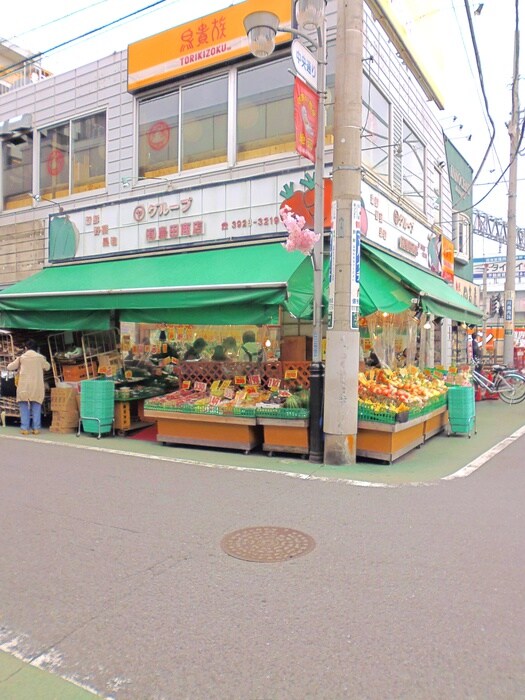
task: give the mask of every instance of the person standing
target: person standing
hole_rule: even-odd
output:
[[[10,371],[19,371],[16,398],[20,409],[21,423],[21,433],[26,436],[31,432],[39,435],[41,427],[41,410],[45,395],[44,372],[50,369],[50,365],[44,356],[37,352],[35,340],[28,340],[25,344],[25,352],[6,367]]]

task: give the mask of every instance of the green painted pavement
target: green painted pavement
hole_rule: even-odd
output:
[[[80,687],[52,673],[42,670],[7,653],[0,651],[0,697],[4,700],[91,700],[99,696]]]
[[[525,402],[514,407],[499,401],[476,402],[476,432],[470,439],[465,435],[453,435],[448,437],[443,433],[432,438],[422,445],[390,464],[360,459],[356,465],[333,466],[310,463],[307,459],[299,459],[291,455],[275,455],[271,457],[259,452],[247,454],[224,450],[166,446],[159,443],[107,435],[99,439],[90,435],[62,434],[51,433],[45,430],[38,436],[28,436],[21,439],[71,445],[76,447],[112,450],[151,457],[169,461],[200,464],[207,466],[240,469],[263,470],[332,479],[340,479],[396,485],[410,483],[431,482],[453,473],[465,466],[525,424]],[[13,424],[0,429],[0,434],[9,437],[19,436],[19,431]]]

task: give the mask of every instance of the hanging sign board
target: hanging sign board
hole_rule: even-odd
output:
[[[299,76],[309,85],[315,90],[317,90],[317,76],[318,64],[316,59],[313,55],[299,40],[295,39],[292,43],[292,56],[293,62]]]

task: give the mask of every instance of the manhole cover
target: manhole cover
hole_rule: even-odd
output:
[[[230,533],[224,536],[221,542],[221,546],[225,553],[233,557],[247,561],[255,562],[270,563],[292,559],[307,554],[315,548],[315,540],[310,536],[300,531],[288,528],[267,526],[260,526],[241,529]]]

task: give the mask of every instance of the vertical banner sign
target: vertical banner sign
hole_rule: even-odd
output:
[[[296,77],[294,85],[294,112],[296,147],[296,151],[301,155],[315,163],[315,155],[317,140],[318,106],[319,99],[317,93]]]
[[[449,283],[454,283],[454,245],[452,241],[441,234],[441,246],[442,268],[442,275],[444,280]]]
[[[334,325],[335,284],[335,272],[336,246],[337,208],[337,201],[333,199],[331,211],[331,223],[330,248],[329,271],[328,307],[327,320],[327,325],[328,329],[333,329]]]
[[[352,200],[352,220],[351,243],[351,268],[350,291],[350,327],[356,331],[359,327],[359,300],[360,278],[360,251],[361,201]]]

